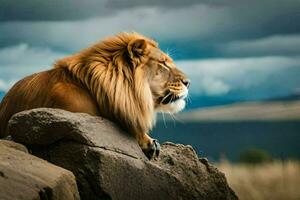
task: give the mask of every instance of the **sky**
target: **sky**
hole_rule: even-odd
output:
[[[294,0],[201,0],[167,0],[163,1],[155,0],[150,1],[144,0],[54,0],[50,1],[30,0],[25,1],[17,0],[0,0],[0,90],[7,91],[16,81],[29,74],[49,69],[55,60],[78,51],[108,36],[124,31],[134,31],[139,32],[158,41],[161,48],[173,57],[178,67],[184,71],[190,78],[192,82],[190,92],[192,98],[201,96],[250,100],[265,99],[288,95],[300,92],[300,0]]]

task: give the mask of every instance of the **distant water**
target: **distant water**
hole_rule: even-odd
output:
[[[279,121],[235,122],[191,122],[187,123],[175,122],[166,122],[166,128],[163,122],[160,121],[152,132],[151,136],[158,139],[161,143],[165,141],[171,141],[177,143],[189,144],[194,147],[199,156],[207,157],[211,160],[219,160],[220,156],[225,156],[232,161],[236,161],[242,151],[253,147],[263,149],[271,153],[273,157],[284,159],[291,158],[296,158],[300,159],[300,121]],[[5,93],[0,91],[0,102]]]
[[[189,144],[193,146],[199,155],[203,157],[207,157],[211,160],[218,160],[220,156],[224,156],[230,160],[235,161],[237,160],[241,152],[249,148],[260,148],[266,150],[274,157],[283,159],[292,158],[296,158],[300,159],[300,121],[263,121],[255,122],[194,122],[193,123],[167,122],[167,129],[163,122],[159,122],[156,127],[152,132],[152,137],[159,139],[161,143],[165,141],[171,141],[177,143]]]

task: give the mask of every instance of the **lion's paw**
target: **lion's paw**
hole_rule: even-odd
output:
[[[144,152],[146,156],[149,160],[154,159],[158,157],[160,152],[160,145],[156,139],[154,139],[153,138],[152,143],[149,144],[147,149],[144,149],[143,152]]]

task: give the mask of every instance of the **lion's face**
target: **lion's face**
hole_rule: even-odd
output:
[[[148,63],[147,61],[148,77],[149,83],[153,98],[156,112],[162,112],[173,113],[181,111],[185,106],[185,99],[188,94],[188,90],[190,83],[185,74],[177,68],[173,61],[169,56],[158,49],[154,49],[151,54],[150,52]]]

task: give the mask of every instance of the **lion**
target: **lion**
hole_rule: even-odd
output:
[[[137,33],[121,33],[114,36],[109,37],[73,55],[61,59],[57,61],[52,69],[31,75],[19,81],[11,88],[3,99],[0,105],[0,136],[4,137],[8,135],[7,124],[12,115],[18,112],[30,109],[43,107],[63,109],[68,111],[75,112],[87,113],[91,115],[104,117],[116,123],[135,137],[139,145],[149,159],[159,156],[160,146],[157,140],[150,137],[148,134],[154,125],[157,112],[162,112],[173,113],[181,111],[185,106],[185,100],[188,94],[188,89],[190,82],[186,75],[176,67],[172,59],[160,49],[155,41]]]

